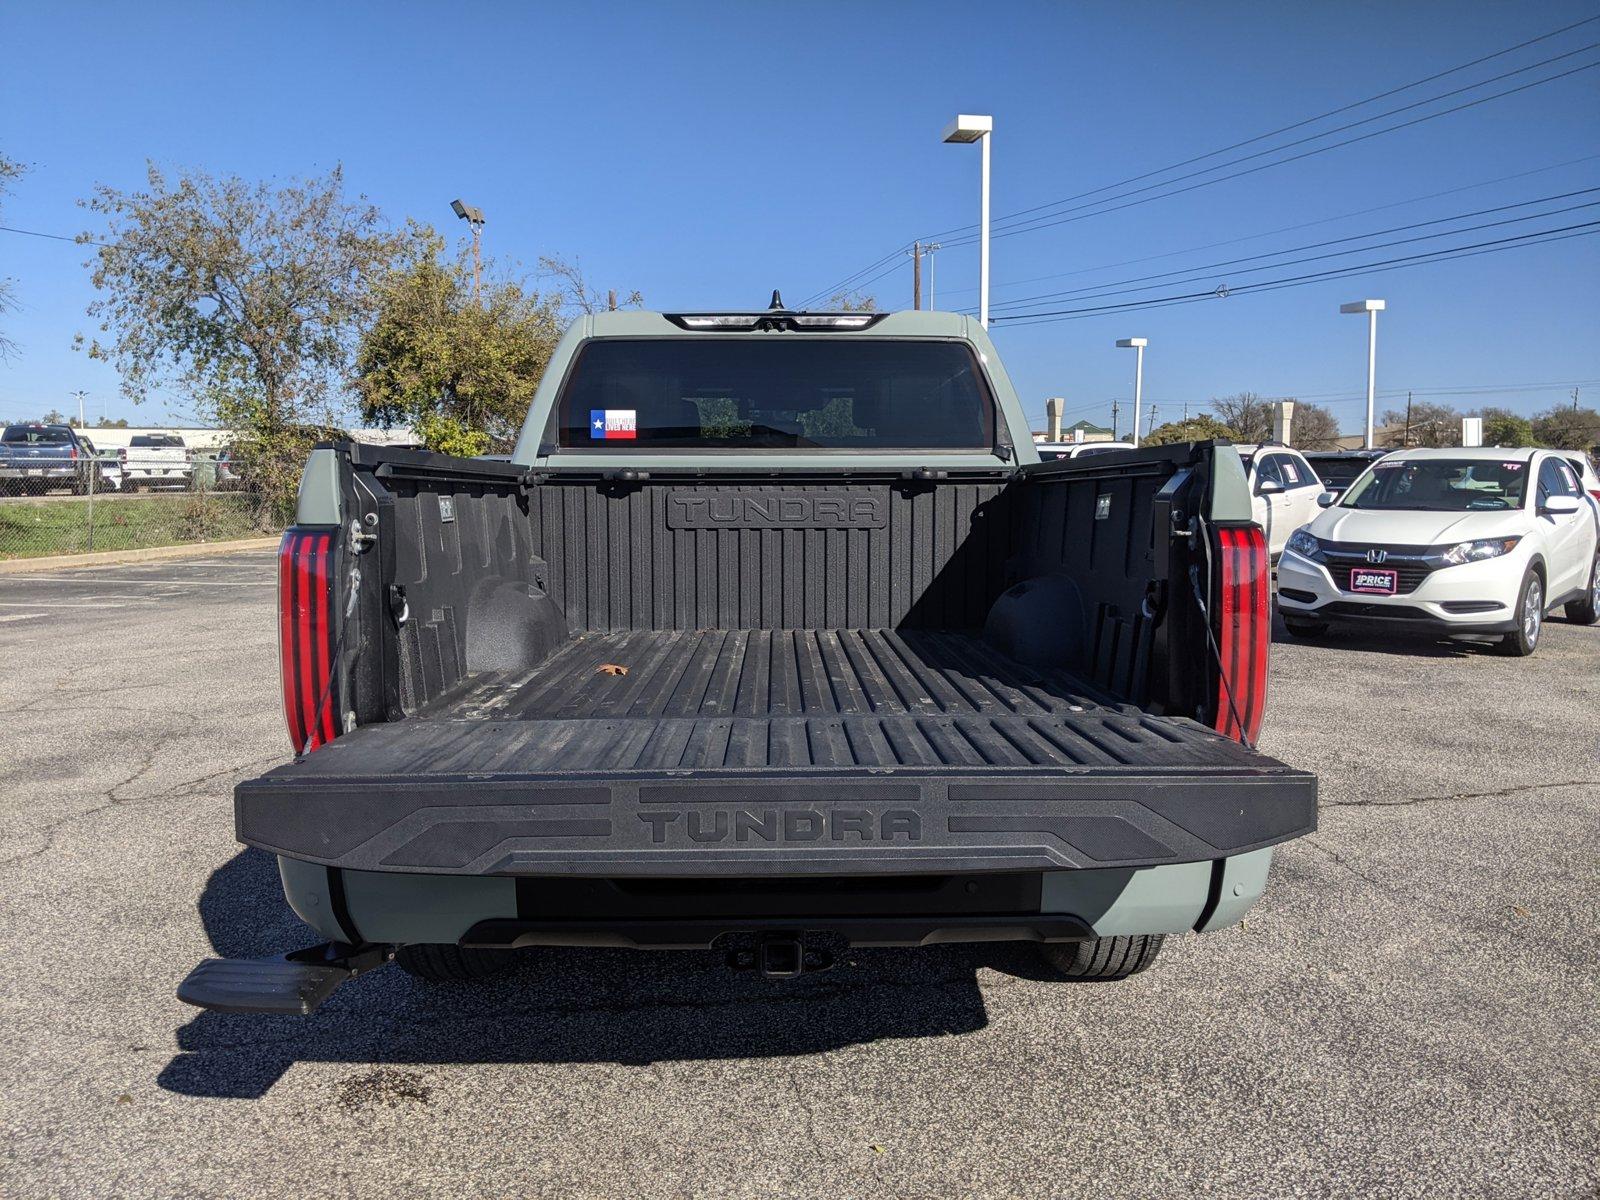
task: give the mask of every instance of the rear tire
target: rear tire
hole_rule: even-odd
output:
[[[1592,565],[1585,598],[1568,602],[1564,607],[1564,613],[1568,621],[1580,625],[1594,625],[1600,618],[1600,553]]]
[[[1518,594],[1514,615],[1517,625],[1516,631],[1504,635],[1499,645],[1500,652],[1510,656],[1523,657],[1531,655],[1536,648],[1541,635],[1545,608],[1545,596],[1543,580],[1537,572],[1530,569],[1525,576]]]
[[[1120,935],[1079,942],[1041,944],[1038,949],[1043,959],[1062,979],[1104,981],[1118,980],[1143,971],[1154,962],[1164,942],[1164,935]]]
[[[1283,621],[1286,631],[1293,637],[1305,639],[1319,638],[1327,634],[1329,627],[1326,622],[1293,618],[1284,615]]]
[[[482,979],[503,973],[518,961],[517,952],[509,950],[461,947],[449,944],[412,944],[399,947],[394,960],[404,970],[415,977],[432,982],[456,982]]]

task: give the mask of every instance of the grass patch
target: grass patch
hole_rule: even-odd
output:
[[[259,497],[246,493],[183,494],[118,497],[96,496],[92,503],[86,498],[71,498],[0,501],[0,559],[132,549],[242,539],[271,532]]]

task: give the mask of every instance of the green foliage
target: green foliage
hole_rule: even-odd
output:
[[[518,279],[484,280],[478,301],[474,302],[472,263],[465,257],[446,258],[442,239],[428,227],[412,225],[408,260],[388,273],[376,286],[376,318],[362,337],[356,357],[356,385],[365,419],[385,425],[408,424],[427,448],[447,453],[471,455],[511,449],[535,390],[559,338],[563,322],[560,295],[542,296]]]
[[[1197,415],[1185,421],[1172,422],[1158,426],[1141,441],[1146,445],[1160,445],[1216,439],[1227,439],[1233,441],[1244,441],[1231,426],[1206,415]]]
[[[405,241],[386,228],[377,209],[361,199],[345,200],[341,170],[279,186],[190,170],[170,179],[152,163],[144,191],[121,191],[102,185],[83,205],[108,225],[104,231],[82,234],[79,241],[98,242],[93,280],[101,295],[88,308],[105,340],[91,340],[88,352],[117,366],[125,393],[137,403],[155,386],[172,386],[189,396],[205,418],[241,431],[240,444],[256,485],[273,489],[271,499],[280,511],[292,501],[301,454],[292,475],[282,470],[284,456],[308,446],[307,429],[323,431],[337,424],[343,385],[359,328],[371,310],[370,284],[400,253]]]
[[[1483,441],[1486,446],[1530,447],[1535,445],[1532,423],[1529,419],[1502,408],[1483,408],[1479,414],[1483,421]]]
[[[1536,443],[1549,448],[1591,451],[1600,444],[1600,413],[1593,409],[1561,406],[1537,415],[1531,421],[1531,431]]]

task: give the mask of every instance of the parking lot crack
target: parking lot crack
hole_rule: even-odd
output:
[[[0,867],[9,866],[41,856],[54,848],[57,834],[67,826],[112,809],[187,798],[219,779],[260,770],[279,761],[281,756],[275,755],[229,766],[195,777],[178,781],[156,791],[139,795],[127,795],[125,790],[134,785],[152,770],[162,754],[179,735],[173,733],[161,737],[148,748],[133,771],[117,782],[99,792],[99,802],[79,811],[68,814],[31,832],[43,836],[43,843],[35,848],[0,860]]]
[[[1573,780],[1533,783],[1525,784],[1497,790],[1430,795],[1390,800],[1365,799],[1325,802],[1318,806],[1324,809],[1348,807],[1391,808],[1413,807],[1440,802],[1449,802],[1508,797],[1525,793],[1572,787],[1600,787],[1600,779],[1579,779]]]

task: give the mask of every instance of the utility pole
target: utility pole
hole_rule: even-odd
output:
[[[1146,437],[1153,431],[1156,419],[1157,405],[1152,401],[1149,410],[1148,427]]]
[[[1574,387],[1572,391],[1572,407],[1575,412],[1577,410],[1579,401],[1579,388]]]
[[[1411,424],[1412,392],[1408,389],[1407,398],[1405,428],[1403,438],[1403,448],[1410,448]],[[1370,448],[1370,435],[1368,439],[1369,443],[1368,448]]]
[[[923,249],[928,259],[928,302],[927,306],[930,310],[935,308],[934,271],[934,264],[933,253],[941,248],[940,243],[930,243]]]
[[[1111,400],[1112,414],[1112,441],[1118,440],[1118,429],[1119,401],[1115,399]]]
[[[1186,425],[1189,418],[1189,402],[1185,400],[1183,407],[1183,420]]]
[[[616,296],[616,292],[614,288],[608,290],[608,311],[616,311],[617,307]]]
[[[913,309],[919,311],[922,307],[922,282],[921,261],[923,250],[920,242],[914,242],[913,247],[909,252],[913,260]]]

